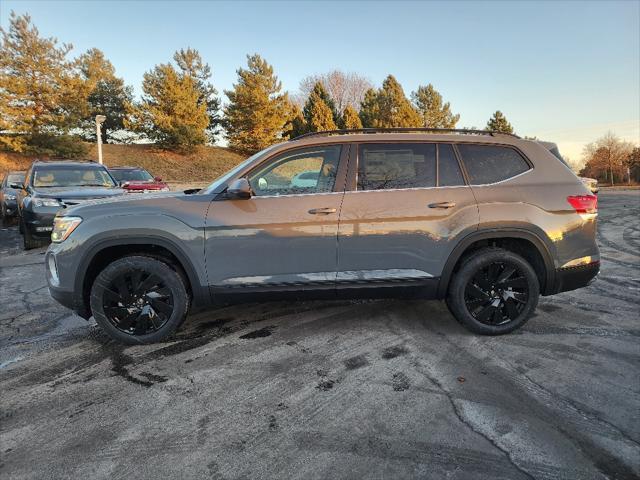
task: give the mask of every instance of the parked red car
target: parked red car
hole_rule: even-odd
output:
[[[170,191],[169,186],[159,177],[153,177],[149,172],[142,168],[138,167],[111,167],[109,172],[113,177],[127,193],[144,193],[152,191]]]

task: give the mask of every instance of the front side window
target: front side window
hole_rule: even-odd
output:
[[[469,177],[470,183],[476,185],[489,184],[508,179],[527,171],[531,168],[521,155],[514,148],[490,145],[462,144],[458,144],[457,147],[460,153]]]
[[[318,193],[327,193],[333,191],[340,157],[341,145],[331,145],[308,148],[282,153],[249,174],[248,179],[255,196],[271,196]]]
[[[375,190],[432,187],[436,186],[436,144],[420,144],[398,143],[396,144],[363,144],[359,146],[358,159],[358,190]]]
[[[90,186],[101,187],[110,187],[114,186],[114,181],[106,170],[95,168],[57,167],[43,167],[35,170],[33,174],[33,186],[37,188],[58,187],[86,187]]]

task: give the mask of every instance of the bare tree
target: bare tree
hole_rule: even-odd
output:
[[[616,174],[621,180],[625,172],[625,163],[633,149],[633,145],[629,142],[622,140],[612,132],[608,133],[594,142],[586,145],[584,149],[585,167],[581,173],[591,176],[604,178],[608,177],[612,185],[614,185]]]
[[[311,75],[301,80],[299,89],[300,93],[293,96],[293,100],[296,104],[303,105],[317,82],[321,82],[335,103],[338,113],[342,114],[347,105],[351,105],[358,112],[365,93],[365,92],[373,86],[370,80],[356,73],[346,73],[339,70],[334,70],[324,74]]]

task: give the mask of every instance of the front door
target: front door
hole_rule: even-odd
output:
[[[422,143],[398,143],[359,144],[357,148],[357,178],[345,194],[340,218],[337,283],[344,287],[366,285],[389,286],[411,284],[435,287],[444,265],[458,238],[476,229],[478,224],[478,211],[474,195],[465,182],[460,165],[451,144]]]
[[[341,161],[346,163],[348,149],[336,144],[290,150],[267,159],[246,175],[253,191],[251,199],[213,200],[207,215],[205,253],[207,273],[214,296],[223,293],[249,293],[253,291],[296,290],[314,288],[332,290],[335,286],[338,224],[339,212],[344,191],[344,168],[340,168]]]

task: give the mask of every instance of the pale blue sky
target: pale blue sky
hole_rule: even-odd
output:
[[[420,84],[433,83],[461,116],[460,126],[483,127],[494,110],[501,109],[521,135],[532,135],[558,142],[565,154],[577,161],[583,145],[610,130],[636,143],[640,142],[640,1],[606,2],[523,2],[391,2],[301,2],[55,1],[0,0],[0,24],[6,29],[10,10],[30,14],[43,35],[74,44],[74,55],[94,46],[103,50],[120,75],[139,92],[143,73],[158,63],[169,61],[176,48],[191,47],[198,49],[213,69],[213,82],[219,91],[230,88],[247,53],[258,52],[272,64],[287,91],[295,92],[302,77],[336,68],[361,73],[378,85],[389,72],[395,75],[408,94]]]

